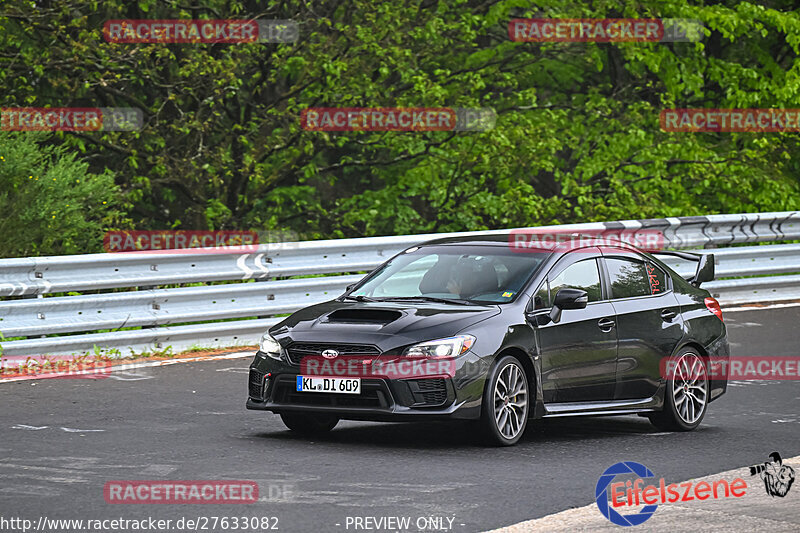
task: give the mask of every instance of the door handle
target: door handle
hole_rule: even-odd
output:
[[[615,320],[608,318],[603,318],[597,321],[598,326],[601,330],[605,332],[609,332],[615,325]]]
[[[670,321],[674,318],[676,317],[677,313],[674,311],[670,309],[666,309],[662,310],[661,315],[662,319],[666,321]]]

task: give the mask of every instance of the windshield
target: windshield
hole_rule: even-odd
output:
[[[420,248],[413,252],[399,255],[376,272],[360,287],[349,296],[379,300],[398,298],[440,299],[488,303],[505,303],[513,300],[549,254],[545,253],[517,253],[504,247],[488,246],[431,246]]]

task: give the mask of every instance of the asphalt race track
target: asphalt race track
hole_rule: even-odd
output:
[[[132,370],[106,379],[54,379],[0,384],[2,439],[0,443],[0,503],[4,515],[37,520],[42,514],[52,519],[156,518],[171,519],[217,516],[277,517],[281,532],[354,531],[353,517],[408,516],[445,518],[442,526],[456,532],[482,531],[593,503],[595,482],[605,468],[623,459],[644,463],[658,475],[679,481],[761,462],[775,449],[785,457],[800,456],[800,383],[795,381],[733,382],[727,395],[714,403],[699,430],[684,434],[661,434],[640,417],[578,418],[542,421],[531,426],[517,447],[500,449],[480,447],[464,425],[341,423],[326,439],[309,441],[290,435],[276,415],[245,410],[248,359],[235,359]],[[261,500],[249,505],[114,505],[105,503],[102,490],[106,481],[132,479],[177,480],[239,479],[257,481]],[[733,355],[798,355],[800,306],[725,313]]]

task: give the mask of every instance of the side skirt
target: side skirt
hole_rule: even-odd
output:
[[[544,404],[545,413],[542,418],[569,416],[594,415],[619,415],[651,412],[655,411],[662,405],[657,395],[650,398],[634,400],[618,400],[602,402],[593,401],[589,402],[569,402]]]

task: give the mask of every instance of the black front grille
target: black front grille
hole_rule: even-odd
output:
[[[383,383],[377,380],[362,380],[360,394],[341,394],[306,392],[297,392],[296,387],[296,379],[283,378],[277,381],[273,386],[272,399],[273,403],[296,405],[353,408],[372,408],[387,409],[392,405],[391,396]]]
[[[441,378],[430,378],[426,379],[406,380],[409,386],[413,396],[415,405],[428,405],[430,406],[443,404],[448,398],[447,387],[445,379]]]
[[[251,367],[249,375],[249,396],[254,399],[261,400],[263,399],[263,389],[265,373]]]
[[[381,352],[376,346],[372,345],[341,344],[329,343],[292,343],[287,347],[287,352],[290,363],[296,365],[300,365],[303,357],[312,356],[320,356],[324,350],[336,350],[340,356],[378,356]]]

